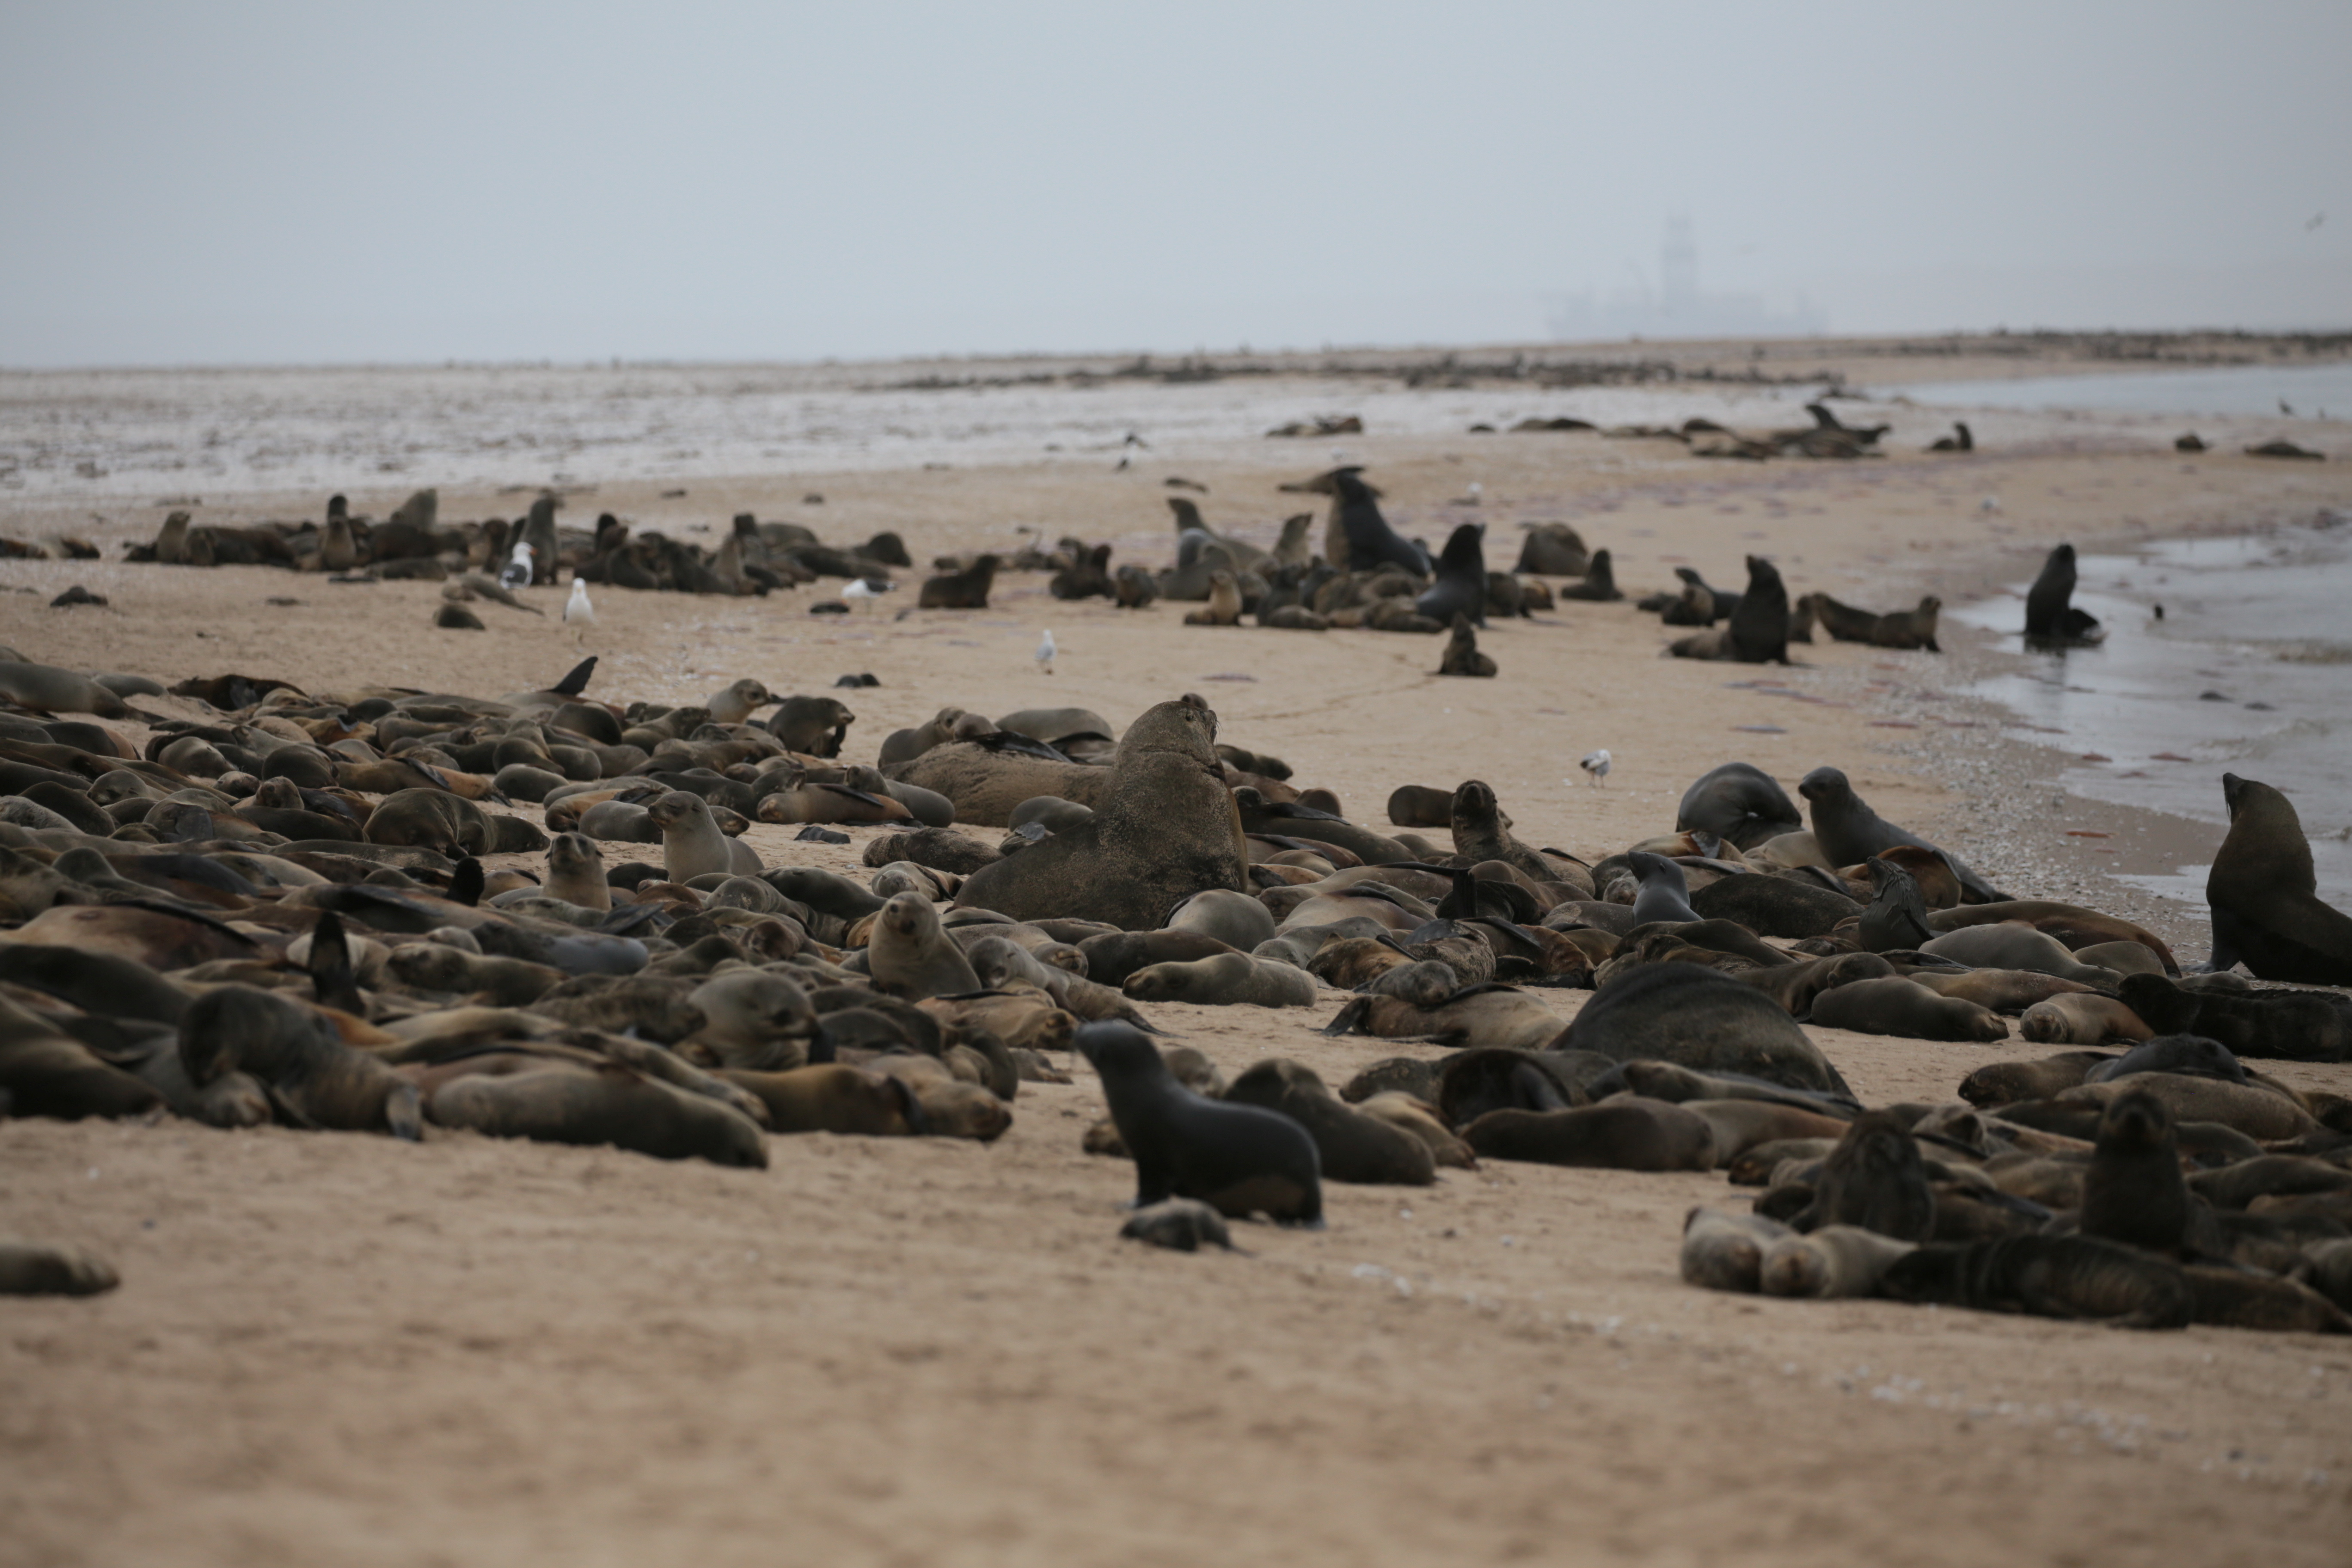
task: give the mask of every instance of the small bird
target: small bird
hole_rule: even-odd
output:
[[[2278,405],[2281,415],[2292,417],[2295,415],[2291,405],[2283,397],[2278,399]]]
[[[1998,495],[1988,494],[1979,500],[1979,511],[1987,513],[1997,513],[2004,510]]]
[[[1052,632],[1046,628],[1034,655],[1034,659],[1043,674],[1049,676],[1053,674],[1053,664],[1056,655],[1056,648]]]
[[[853,578],[841,592],[841,597],[854,607],[868,603],[878,596],[879,591],[865,578]]]
[[[533,574],[533,552],[530,543],[519,542],[514,545],[510,560],[501,571],[499,581],[501,586],[510,593],[531,583]]]
[[[564,610],[562,618],[566,623],[583,626],[593,625],[595,618],[584,580],[575,577],[572,585],[572,592]]]
[[[1579,765],[1589,775],[1591,785],[1598,787],[1601,785],[1611,769],[1612,763],[1611,754],[1605,748],[1593,752],[1580,759]]]

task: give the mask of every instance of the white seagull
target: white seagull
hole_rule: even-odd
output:
[[[1044,633],[1034,657],[1042,673],[1048,676],[1053,674],[1053,664],[1056,655],[1056,648],[1052,632],[1047,628]]]
[[[1604,748],[1593,752],[1580,759],[1579,765],[1590,777],[1591,784],[1596,787],[1601,785],[1612,766],[1611,753]]]
[[[865,578],[853,578],[841,592],[841,597],[854,607],[869,602],[878,596],[879,592],[887,590],[888,584],[885,584],[885,590],[878,590]]]
[[[514,546],[509,562],[501,570],[499,580],[501,586],[510,592],[529,584],[533,577],[533,551],[528,542],[518,542]]]
[[[562,618],[567,624],[593,625],[595,618],[584,580],[575,577],[572,582],[571,595],[564,609]]]

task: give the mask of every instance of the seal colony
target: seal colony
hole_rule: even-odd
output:
[[[1703,1208],[1685,1227],[1685,1275],[1712,1288],[1937,1302],[2168,1328],[2192,1321],[2342,1331],[2352,1100],[2294,1091],[2246,1063],[2352,1060],[2352,1005],[2336,990],[2259,988],[2228,972],[2191,973],[2154,933],[2092,909],[2009,896],[1953,853],[1878,816],[1830,765],[1801,781],[1810,830],[1781,780],[1735,759],[1691,783],[1671,831],[1591,855],[1521,840],[1486,783],[1398,789],[1380,826],[1355,821],[1275,755],[1233,744],[1197,693],[1157,703],[1123,726],[1084,708],[940,716],[880,741],[875,764],[841,756],[857,716],[837,699],[784,695],[749,677],[689,707],[604,701],[592,658],[541,690],[490,698],[380,687],[312,693],[286,679],[196,676],[167,689],[204,718],[162,712],[160,680],[0,659],[0,1089],[9,1116],[177,1118],[433,1141],[451,1129],[761,1168],[772,1135],[1001,1137],[1024,1083],[1087,1063],[1108,1103],[1084,1147],[1135,1164],[1137,1208],[1190,1199],[1225,1217],[1328,1224],[1325,1184],[1426,1184],[1475,1159],[1657,1172],[1723,1170],[1759,1190],[1749,1216]],[[2216,958],[2309,982],[2336,978],[2344,917],[2314,896],[2302,828],[2274,790],[2230,775],[2233,826],[2215,868]],[[1346,994],[1325,1036],[1365,1042],[1364,1067],[1336,1092],[1302,1064],[1275,1057],[1229,1081],[1150,1016],[1160,1002],[1281,1009]],[[2027,1038],[2090,1048],[1956,1077],[1952,1102],[1864,1108],[1806,1023],[1928,1041]],[[752,820],[860,824],[868,879],[767,860],[740,836]],[[1476,534],[1455,533],[1444,590],[1461,627]],[[1381,551],[1356,489],[1339,486],[1355,537]],[[1379,1056],[1393,1040],[1435,1041],[1436,1059]],[[105,1277],[97,1263],[26,1278],[72,1282]],[[1786,599],[1754,573],[1742,608]],[[1217,1234],[1187,1218],[1174,1246]]]

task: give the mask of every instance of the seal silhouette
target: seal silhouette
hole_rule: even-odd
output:
[[[2225,970],[2241,962],[2260,979],[2352,986],[2352,918],[2318,900],[2313,857],[2295,809],[2276,788],[2227,773],[2221,782],[2231,825],[2209,875],[2206,891],[2214,931],[2210,969]]]

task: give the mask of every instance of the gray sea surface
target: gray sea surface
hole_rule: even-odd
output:
[[[2352,910],[2352,513],[2319,512],[2304,523],[2242,535],[2151,542],[2126,553],[2080,556],[2074,602],[2100,618],[2108,634],[2101,645],[2045,653],[2024,648],[2021,633],[2024,589],[1946,613],[2011,639],[2025,667],[1979,682],[1973,689],[2019,716],[2013,733],[2070,754],[2062,777],[2066,789],[2086,797],[2226,826],[2221,775],[2230,772],[2279,787],[2294,805],[2313,848],[2321,898]],[[2200,906],[2207,864],[2191,864],[2168,876],[2135,879],[2153,889]]]
[[[2352,417],[2352,362],[2311,365],[2259,365],[1916,384],[1885,390],[1927,405],[2011,410],[2086,410],[2119,413],[2265,416],[2311,419]]]

